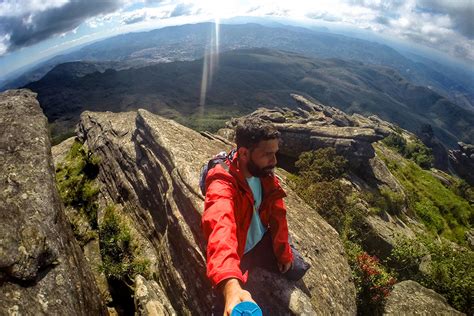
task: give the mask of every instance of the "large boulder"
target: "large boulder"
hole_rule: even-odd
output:
[[[98,179],[102,184],[101,195],[110,202],[120,204],[136,230],[152,244],[158,257],[155,263],[153,280],[136,279],[146,289],[147,295],[140,295],[146,299],[137,301],[137,311],[144,310],[147,300],[160,297],[165,293],[173,307],[152,303],[150,308],[178,314],[209,314],[211,306],[210,285],[205,274],[205,251],[200,222],[205,200],[198,187],[200,167],[211,157],[222,150],[230,150],[231,144],[220,137],[191,130],[173,121],[152,114],[144,110],[138,112],[120,113],[103,113],[83,112],[78,128],[78,136],[92,152],[100,158]],[[355,290],[342,244],[336,231],[289,189],[283,176],[282,184],[288,195],[286,201],[290,231],[295,245],[312,266],[303,279],[295,283],[265,271],[256,270],[250,272],[249,285],[255,286],[254,297],[267,315],[294,314],[356,314]]]
[[[464,315],[464,314],[456,310],[449,305],[444,297],[432,290],[426,288],[414,281],[408,280],[396,284],[385,302],[383,315]]]
[[[100,315],[105,313],[93,276],[65,218],[61,201],[56,188],[47,120],[36,100],[36,94],[28,90],[10,90],[0,94],[0,181],[0,315]]]

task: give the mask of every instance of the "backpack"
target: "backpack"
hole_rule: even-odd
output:
[[[200,173],[199,185],[202,195],[205,196],[206,194],[206,188],[205,183],[208,172],[218,164],[219,164],[227,171],[229,170],[229,166],[225,163],[226,160],[230,160],[233,156],[236,151],[235,149],[228,154],[224,151],[221,152],[216,155],[206,163],[202,166]]]

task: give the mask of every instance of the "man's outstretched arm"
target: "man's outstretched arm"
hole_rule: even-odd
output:
[[[238,245],[234,212],[234,203],[233,199],[234,189],[232,184],[225,179],[221,178],[216,178],[208,185],[205,201],[205,209],[202,218],[202,229],[207,242],[207,249],[206,253],[207,265],[207,275],[210,280],[213,288],[222,281],[226,279],[233,278],[238,279],[244,282],[246,281],[240,269],[240,258],[237,251]]]

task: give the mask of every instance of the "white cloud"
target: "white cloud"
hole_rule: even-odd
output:
[[[0,56],[4,55],[7,52],[9,44],[10,36],[9,34],[5,34],[7,35],[0,36]]]
[[[396,39],[401,39],[430,47],[466,61],[474,62],[473,55],[474,47],[472,39],[474,39],[474,27],[473,23],[474,9],[474,0],[406,0],[402,1],[376,0],[335,0],[328,4],[324,1],[312,5],[306,16],[313,19],[331,22],[343,23],[371,30]]]

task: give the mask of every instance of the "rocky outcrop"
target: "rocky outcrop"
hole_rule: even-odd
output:
[[[395,284],[394,288],[387,299],[384,310],[384,315],[465,315],[449,306],[445,298],[432,290],[426,288],[414,281],[408,280]]]
[[[259,109],[249,115],[273,122],[281,133],[282,141],[280,148],[280,154],[296,160],[302,152],[328,147],[335,148],[337,153],[346,157],[354,169],[362,169],[368,165],[368,161],[376,155],[371,144],[386,137],[391,132],[381,122],[378,118],[374,117],[367,118],[357,114],[350,116],[335,108],[312,102],[299,95],[291,95],[300,107],[296,111],[287,108]],[[227,123],[227,128],[221,130],[217,133],[226,137],[233,137],[232,130],[237,123],[237,118]]]
[[[171,307],[162,301],[162,305],[150,302],[150,309],[180,314],[209,314],[211,306],[210,286],[205,274],[205,252],[200,225],[204,199],[199,190],[199,169],[208,159],[220,151],[230,149],[230,143],[207,133],[199,133],[184,127],[175,122],[152,114],[144,110],[138,112],[120,113],[101,113],[83,112],[78,129],[78,136],[100,160],[98,180],[102,183],[101,196],[110,203],[119,204],[139,233],[149,241],[158,259],[152,261],[154,280],[137,279],[148,294],[138,296],[145,299],[137,302],[137,311],[146,309],[147,301],[156,302],[156,297],[168,296]],[[303,279],[296,283],[290,282],[280,276],[259,270],[251,271],[248,286],[254,289],[252,293],[266,315],[297,314],[356,314],[355,291],[345,254],[337,232],[288,188],[286,178],[279,172],[282,177],[282,184],[288,194],[286,201],[290,231],[295,245],[312,266]]]
[[[459,149],[455,150],[449,150],[449,158],[450,164],[458,175],[467,181],[470,185],[474,185],[474,145],[470,144],[466,144],[461,142],[458,142]]]
[[[65,218],[62,205],[56,188],[47,121],[36,99],[36,94],[26,90],[10,90],[0,94],[0,181],[0,306],[0,315],[99,315],[104,313],[99,294],[90,270]]]

